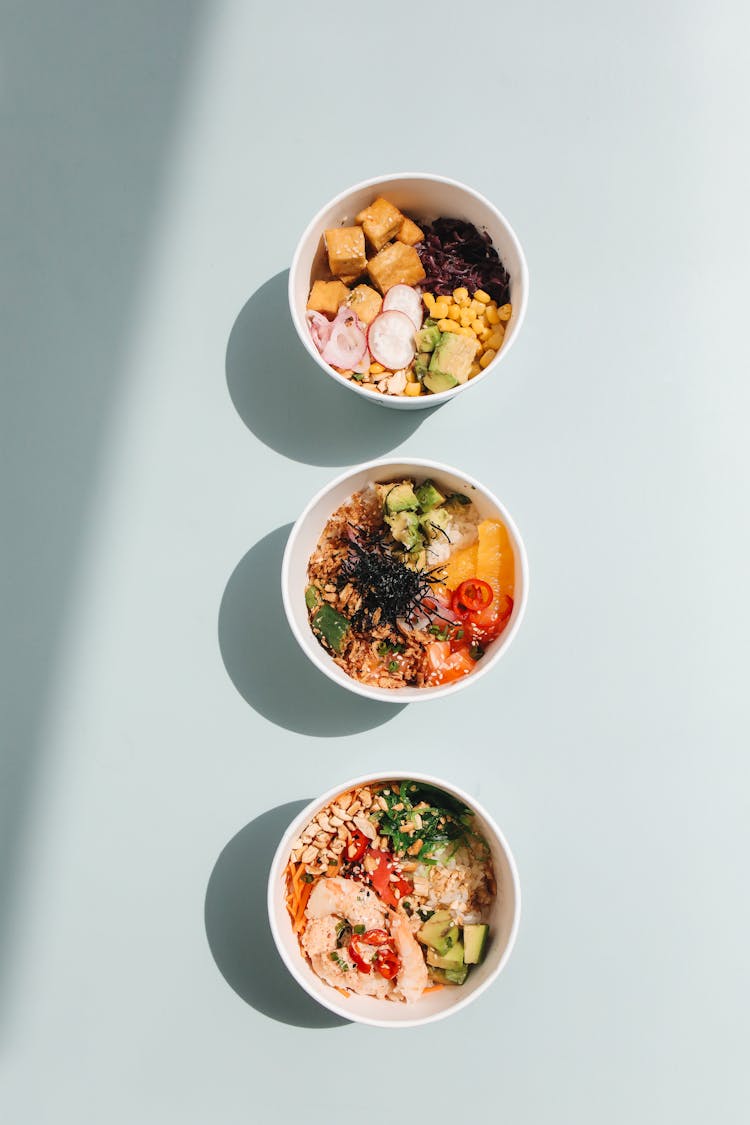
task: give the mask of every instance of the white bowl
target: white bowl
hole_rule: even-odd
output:
[[[497,377],[497,368],[509,352],[519,332],[525,315],[529,289],[528,270],[521,245],[508,221],[486,198],[460,182],[427,173],[400,173],[364,181],[341,193],[323,207],[312,220],[299,241],[292,260],[289,277],[289,300],[292,319],[304,347],[322,370],[352,392],[388,408],[412,410],[435,406],[478,385],[488,377]],[[385,395],[364,390],[356,381],[345,379],[323,361],[312,340],[305,317],[313,270],[324,269],[322,237],[324,231],[352,221],[355,215],[371,202],[379,193],[418,221],[431,221],[441,216],[463,219],[488,232],[510,277],[510,297],[514,312],[507,324],[503,346],[497,356],[475,378],[448,391],[415,397]]]
[[[342,687],[370,699],[399,704],[432,700],[453,694],[476,682],[493,668],[509,647],[519,628],[525,612],[529,583],[528,562],[520,533],[506,509],[497,498],[475,479],[457,469],[433,461],[405,458],[400,460],[381,459],[362,464],[339,476],[314,496],[296,522],[290,534],[283,557],[281,578],[284,609],[292,631],[301,648],[318,669]],[[304,597],[308,563],[329,518],[348,498],[372,481],[386,481],[410,476],[433,479],[442,491],[467,493],[476,506],[480,518],[499,518],[504,523],[513,547],[515,564],[514,607],[508,624],[500,636],[487,646],[485,655],[471,674],[446,685],[428,688],[408,687],[389,689],[364,684],[347,675],[320,644],[311,628]]]
[[[379,1027],[414,1027],[442,1019],[464,1008],[489,987],[505,966],[513,948],[520,920],[521,902],[519,878],[514,858],[502,833],[489,815],[476,801],[454,785],[426,774],[396,770],[362,776],[336,786],[311,803],[296,817],[282,838],[271,865],[268,889],[268,908],[271,932],[280,955],[290,973],[308,994],[331,1011],[348,1020]],[[435,786],[465,803],[475,814],[477,827],[489,843],[498,888],[490,919],[490,944],[484,962],[471,971],[464,985],[444,988],[410,1004],[353,995],[345,998],[315,974],[300,949],[285,903],[285,870],[290,857],[291,843],[315,815],[339,794],[357,786],[381,780],[413,780]]]

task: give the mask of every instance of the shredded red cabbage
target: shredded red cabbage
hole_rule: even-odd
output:
[[[509,275],[487,233],[479,231],[472,223],[456,218],[440,218],[429,224],[421,224],[425,234],[424,241],[416,247],[427,276],[421,284],[427,290],[437,295],[449,295],[455,288],[466,287],[471,294],[478,289],[485,290],[500,306],[510,301]]]

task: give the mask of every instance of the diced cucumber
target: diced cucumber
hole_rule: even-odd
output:
[[[489,931],[489,926],[485,924],[464,924],[463,931],[464,958],[465,964],[480,964],[484,959]]]
[[[337,653],[341,653],[343,641],[350,627],[348,619],[327,603],[323,603],[314,615],[311,622],[313,630],[323,638],[329,647]]]

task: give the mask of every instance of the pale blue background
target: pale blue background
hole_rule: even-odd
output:
[[[265,5],[212,0],[38,3],[1,3],[3,653],[2,1022],[0,1085],[3,1125],[231,1125],[267,1115],[277,1121],[378,1120],[397,1079],[446,1120],[487,1119],[522,1125],[741,1122],[748,1120],[747,673],[748,559],[748,24],[743,3],[504,4]],[[301,800],[385,761],[441,774],[475,793],[497,817],[517,853],[526,902],[517,949],[498,985],[453,1021],[398,1035],[335,1024],[286,978],[267,937],[262,885],[273,845]],[[393,450],[452,462],[481,478],[504,499],[525,535],[533,576],[527,620],[507,660],[471,691],[428,707],[381,708],[345,695],[317,675],[294,649],[278,607],[278,566],[287,528],[311,494],[346,464]],[[515,226],[528,254],[533,289],[524,333],[496,378],[437,413],[400,417],[360,403],[325,381],[294,339],[285,308],[284,275],[300,230],[327,198],[363,177],[413,168],[464,179],[495,201]]]

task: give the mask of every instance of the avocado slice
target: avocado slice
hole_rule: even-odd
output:
[[[436,984],[453,985],[462,985],[465,981],[469,971],[467,965],[458,968],[446,970],[431,966],[429,972],[430,977]]]
[[[464,963],[469,964],[480,964],[484,959],[489,931],[489,926],[485,924],[465,924],[463,928],[464,954]]]
[[[385,508],[387,513],[392,514],[408,510],[415,511],[418,507],[418,501],[410,481],[405,482],[391,486],[386,493],[384,502]]]
[[[433,393],[439,393],[443,391],[451,389],[458,385],[458,381],[450,374],[441,372],[433,371],[429,369],[423,378],[423,384]]]
[[[420,510],[424,513],[428,512],[442,504],[445,498],[430,479],[427,479],[415,489],[415,494],[417,498]]]
[[[427,352],[418,352],[416,357],[414,370],[417,377],[421,382],[429,371],[429,365],[431,358],[431,353]]]
[[[439,954],[432,948],[428,946],[426,957],[427,963],[432,966],[444,969],[456,969],[461,968],[465,965],[464,954],[464,948],[461,942],[459,941],[444,954]]]
[[[433,352],[440,341],[442,334],[435,324],[424,327],[417,332],[416,339],[417,350],[420,352]]]
[[[418,518],[416,512],[412,511],[402,510],[391,516],[385,517],[394,539],[410,550],[415,547],[421,545],[421,536]]]
[[[453,920],[449,911],[437,911],[420,929],[417,933],[418,940],[439,955],[444,956],[456,943],[460,942],[460,932]]]
[[[450,522],[450,513],[443,508],[439,508],[431,511],[419,517],[419,521],[427,538],[432,539],[437,538],[440,532],[438,529],[444,531]]]
[[[313,630],[324,639],[328,646],[337,653],[341,652],[344,639],[350,627],[348,619],[341,614],[328,603],[323,603],[313,616],[311,622]]]
[[[468,379],[470,369],[479,345],[476,339],[450,332],[442,334],[440,342],[434,351],[430,364],[430,375],[449,376],[455,380],[454,386],[460,383],[465,383]]]

